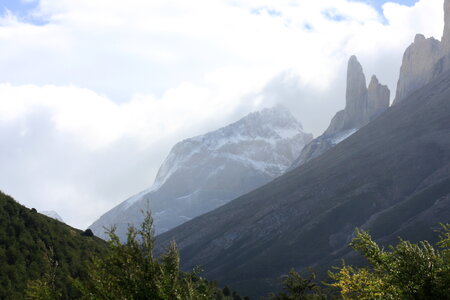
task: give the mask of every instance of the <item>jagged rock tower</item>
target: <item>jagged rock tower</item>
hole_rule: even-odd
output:
[[[368,89],[366,86],[366,79],[361,65],[354,54],[348,61],[346,95],[346,105],[344,110],[338,112],[333,118],[324,134],[329,135],[351,129],[357,129],[363,126],[386,109],[389,107],[390,92],[387,86],[380,84],[376,76],[372,76]]]
[[[372,75],[368,89],[366,85],[366,78],[364,74],[363,69],[357,58],[353,54],[348,61],[346,92],[346,104],[344,109],[336,113],[324,134],[315,139],[304,148],[300,155],[289,169],[293,169],[320,155],[342,141],[375,118],[389,107],[390,97],[390,92],[387,86],[380,84],[376,76]]]
[[[442,39],[443,40],[439,41],[432,37],[428,38],[421,34],[416,34],[414,41],[406,50],[403,57],[394,103],[395,104],[400,102],[416,90],[422,87],[443,72],[450,69],[450,0],[444,0],[444,29]]]

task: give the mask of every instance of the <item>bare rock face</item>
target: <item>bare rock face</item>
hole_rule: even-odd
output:
[[[324,134],[331,135],[352,129],[357,129],[363,126],[386,109],[389,107],[390,92],[387,86],[380,84],[376,76],[372,76],[368,89],[366,86],[366,79],[361,65],[354,54],[348,61],[346,96],[346,105],[344,110],[338,112],[333,118]]]
[[[325,132],[325,134],[330,135],[345,130],[357,127],[364,123],[365,117],[367,113],[367,89],[365,76],[361,65],[354,54],[348,61],[347,74],[346,97],[346,105],[344,110],[338,112],[331,121],[329,126]]]
[[[390,95],[390,91],[386,85],[380,84],[376,76],[373,75],[370,83],[368,89],[368,95],[367,112],[366,121],[369,122],[383,112],[389,107]]]
[[[406,50],[404,54],[400,72],[394,104],[401,102],[406,97],[425,85],[442,73],[450,69],[450,0],[445,0],[443,5],[444,11],[444,30],[441,42],[431,37],[427,39],[421,34],[417,34],[414,41]]]
[[[358,126],[363,123],[366,114],[367,104],[367,94],[366,79],[361,65],[354,55],[349,58],[347,73],[346,102],[344,121],[342,130],[353,128]]]
[[[329,126],[325,132],[326,134],[330,134],[341,131],[342,130],[344,123],[346,114],[344,109],[340,111],[338,111],[332,119]]]
[[[442,48],[444,53],[446,54],[450,53],[450,2],[449,0],[445,0],[444,3],[444,29],[442,39]]]
[[[288,170],[291,170],[319,156],[347,138],[379,115],[389,107],[390,97],[390,92],[387,86],[380,84],[376,76],[372,76],[368,89],[366,86],[366,79],[361,65],[355,56],[351,56],[348,62],[347,77],[346,104],[345,109],[338,112],[333,117],[327,130],[320,136],[312,141],[304,147],[299,156]]]
[[[436,63],[442,58],[442,52],[441,43],[432,37],[427,39],[421,34],[417,34],[414,41],[406,50],[404,54],[399,77],[394,104],[398,103],[417,89],[423,86],[434,78],[435,68]]]

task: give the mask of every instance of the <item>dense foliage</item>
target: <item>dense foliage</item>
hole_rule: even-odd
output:
[[[61,294],[62,299],[73,299],[81,294],[71,285],[71,278],[86,279],[86,265],[87,257],[103,253],[107,250],[105,242],[97,238],[82,236],[82,232],[72,228],[58,221],[37,213],[35,209],[29,209],[19,204],[10,197],[0,192],[0,299],[23,299],[28,282],[36,280],[43,280],[46,274],[53,274],[51,284],[55,286]],[[57,268],[53,267],[57,263]]]
[[[353,267],[345,264],[333,272],[328,273],[333,282],[324,284],[334,290],[328,290],[329,295],[325,296],[316,283],[312,282],[312,278],[304,279],[295,271],[291,271],[283,282],[284,292],[271,296],[273,300],[327,299],[331,298],[346,299],[393,299],[415,299],[419,300],[434,299],[450,299],[450,229],[449,225],[443,225],[443,229],[438,247],[434,247],[425,240],[416,244],[402,240],[395,246],[390,246],[387,251],[373,241],[368,232],[356,230],[356,236],[350,244],[353,249],[363,255],[368,261],[368,267]]]
[[[438,244],[439,248],[431,246],[426,240],[416,244],[402,240],[395,246],[390,246],[388,251],[381,248],[371,237],[367,232],[356,230],[356,236],[349,246],[362,254],[369,261],[369,267],[361,268],[355,268],[345,265],[334,273],[330,272],[330,277],[336,281],[331,285],[338,288],[343,299],[450,299],[450,228],[444,224],[441,239]]]
[[[147,215],[140,229],[129,227],[127,243],[121,244],[113,229],[110,233],[110,241],[106,242],[93,236],[92,230],[80,231],[38,213],[34,208],[30,210],[17,203],[14,199],[0,192],[0,299],[33,299],[37,300],[76,299],[124,299],[211,300],[244,300],[249,298],[243,297],[226,287],[222,290],[198,275],[198,271],[188,272],[181,272],[178,250],[173,242],[158,260],[153,255],[154,234],[151,215]]]
[[[198,271],[188,272],[181,271],[179,254],[175,243],[171,243],[161,257],[157,258],[153,256],[154,240],[153,222],[150,214],[146,215],[145,220],[139,229],[130,226],[126,243],[122,244],[112,228],[108,243],[94,237],[89,231],[82,232],[20,205],[8,196],[0,192],[0,299],[110,299],[133,300],[137,299],[168,300],[248,300],[226,287],[222,290],[200,276]],[[324,285],[328,287],[325,294],[322,284],[315,282],[314,274],[306,279],[292,269],[283,281],[284,292],[270,295],[271,300],[315,300],[336,298],[343,299],[450,299],[450,225],[443,225],[440,241],[435,247],[425,240],[416,244],[403,240],[386,250],[373,241],[369,233],[357,230],[350,246],[366,258],[369,265],[362,267],[355,267],[344,264],[328,274],[333,281]]]
[[[125,300],[240,300],[247,298],[242,298],[235,292],[231,292],[229,288],[219,289],[212,283],[199,276],[197,271],[191,272],[181,272],[180,267],[180,259],[175,243],[171,243],[166,252],[158,258],[153,257],[154,234],[151,216],[148,212],[140,229],[131,226],[128,231],[126,243],[122,244],[115,232],[114,228],[109,232],[108,250],[100,255],[92,257],[88,265],[86,278],[73,279],[73,285],[79,290],[81,299],[90,300],[112,300],[116,299]],[[28,282],[26,293],[27,299],[44,300],[54,300],[61,299],[62,293],[54,283],[55,273],[58,267],[57,262],[50,259],[48,261],[49,268],[42,278]]]
[[[283,281],[283,287],[284,291],[277,294],[272,294],[269,299],[272,300],[318,300],[327,299],[326,295],[322,293],[320,286],[314,282],[315,278],[315,274],[311,274],[308,278],[304,278],[296,271],[292,269],[288,274]]]
[[[154,234],[152,217],[148,212],[140,229],[129,227],[126,243],[122,244],[113,228],[109,235],[109,251],[107,255],[95,258],[89,269],[89,280],[80,283],[79,287],[83,294],[83,299],[95,299],[150,300],[206,300],[215,299],[219,291],[214,284],[198,276],[196,272],[181,272],[179,255],[175,243],[171,243],[166,252],[158,259],[153,256]]]

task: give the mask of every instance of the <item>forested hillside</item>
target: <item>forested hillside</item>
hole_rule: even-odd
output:
[[[102,240],[78,230],[58,221],[37,213],[35,209],[29,209],[21,205],[10,197],[0,192],[0,299],[22,299],[28,282],[40,278],[51,270],[56,270],[54,282],[58,290],[62,292],[63,299],[72,299],[77,297],[78,293],[72,286],[70,278],[85,278],[87,260],[93,255],[97,255],[107,250],[106,243]]]

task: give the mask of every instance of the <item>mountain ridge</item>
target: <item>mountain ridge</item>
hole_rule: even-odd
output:
[[[159,247],[174,239],[178,244],[184,266],[203,265],[206,276],[223,284],[228,284],[252,296],[261,296],[277,287],[278,278],[292,267],[302,269],[312,265],[323,266],[337,260],[332,253],[346,247],[355,227],[364,226],[371,216],[393,207],[403,201],[412,201],[418,186],[430,179],[429,188],[439,183],[431,176],[450,163],[450,85],[450,73],[446,72],[401,103],[390,108],[376,119],[325,153],[252,192],[242,196],[223,206],[159,236],[156,241]],[[440,199],[447,199],[450,186],[444,186],[440,192],[431,193],[438,198],[422,203],[412,202],[415,209],[420,203],[423,210],[432,208],[433,203]],[[377,239],[392,239],[392,232],[383,228],[376,235]],[[397,211],[391,218],[407,226],[408,220]],[[434,233],[428,227],[421,236],[429,236]],[[437,224],[445,219],[434,218],[430,220]],[[411,238],[406,229],[404,238]],[[416,208],[411,217],[415,217],[418,213]]]
[[[152,187],[126,200],[105,214],[90,226],[96,235],[103,237],[103,228],[117,223],[118,234],[123,238],[129,223],[139,224],[142,220],[141,210],[149,208],[153,211],[156,231],[160,233],[221,205],[271,180],[284,172],[298,155],[303,147],[312,139],[312,135],[304,133],[301,123],[296,120],[286,108],[280,106],[253,113],[231,124],[206,134],[183,140],[174,146],[160,168]]]

